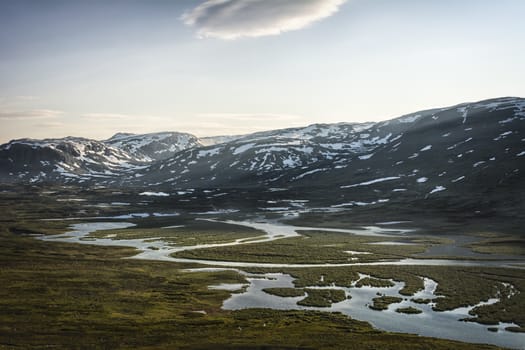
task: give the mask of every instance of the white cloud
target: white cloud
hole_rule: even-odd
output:
[[[42,128],[62,128],[66,125],[64,123],[60,122],[42,122],[44,123],[39,123],[34,125],[35,127]]]
[[[197,118],[217,120],[242,121],[263,121],[261,122],[270,121],[287,121],[300,120],[304,118],[298,115],[282,114],[271,114],[249,113],[203,113],[195,115]]]
[[[235,125],[231,125],[220,123],[200,123],[198,124],[177,124],[173,129],[177,131],[190,133],[199,137],[215,136],[230,135],[240,135],[249,134],[254,132],[270,130],[268,127],[260,126],[251,126]]]
[[[88,113],[81,115],[82,118],[100,120],[98,121],[111,120],[166,120],[166,117],[149,115],[139,115],[129,114],[107,113]]]
[[[301,29],[315,22],[333,15],[346,0],[208,0],[181,16],[184,23],[197,29],[197,34],[201,37],[210,37],[229,40],[245,37],[256,37],[272,35],[278,35],[284,32]]]
[[[64,113],[62,111],[45,109],[31,109],[33,110],[15,111],[0,111],[0,119],[5,120],[14,120],[35,119],[41,119],[54,118],[58,117]]]
[[[128,115],[123,114],[105,113],[88,113],[88,114],[81,115],[82,118],[92,119],[103,120],[126,119],[130,118],[130,116]]]
[[[254,113],[200,113],[193,116],[184,122],[173,120],[170,125],[171,129],[188,132],[201,137],[207,136],[230,135],[238,135],[281,128],[305,126],[304,117],[298,115],[288,114]]]

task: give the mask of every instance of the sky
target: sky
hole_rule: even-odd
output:
[[[525,0],[168,0],[0,0],[0,143],[19,138],[46,138],[72,136],[105,139],[117,132],[144,133],[162,131],[188,132],[198,136],[231,135],[319,123],[379,121],[420,110],[503,96],[525,97]]]

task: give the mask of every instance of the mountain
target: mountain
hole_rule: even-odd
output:
[[[148,162],[170,158],[175,154],[186,149],[201,146],[199,140],[191,134],[174,132],[163,132],[159,133],[139,134],[122,133],[118,133],[103,142],[109,145],[127,152],[136,159],[144,162]]]
[[[0,179],[5,182],[26,182],[33,183],[44,182],[83,183],[87,181],[93,182],[117,178],[122,174],[128,173],[139,168],[140,162],[121,149],[109,146],[102,142],[82,138],[68,137],[61,139],[53,139],[39,140],[25,139],[15,140],[0,146]]]
[[[134,184],[141,186],[178,187],[303,187],[327,185],[345,190],[357,187],[352,185],[374,180],[376,184],[383,178],[389,178],[390,184],[396,184],[399,190],[413,187],[430,195],[466,183],[491,186],[485,182],[489,178],[499,183],[518,176],[524,163],[525,100],[517,98],[502,98],[425,111],[378,123],[363,123],[317,124],[302,128],[295,128],[257,133],[238,138],[232,141],[212,146],[188,149],[163,162],[157,163],[139,171],[140,177]]]
[[[61,183],[91,185],[103,184],[107,185],[118,186],[122,184],[124,179],[134,177],[137,171],[157,160],[171,157],[178,152],[187,148],[200,146],[197,138],[190,134],[170,132],[137,135],[126,133],[119,133],[104,141],[99,141],[75,137],[39,140],[27,139],[14,140],[0,146],[0,181],[10,183],[14,182],[33,183]]]
[[[525,99],[507,97],[418,112],[387,121],[372,123],[315,124],[305,127],[269,131],[240,136],[199,139],[189,134],[165,133],[138,135],[118,134],[105,141],[70,138],[55,140],[15,140],[0,147],[0,177],[3,182],[44,182],[128,187],[176,192],[181,189],[226,190],[246,189],[266,193],[283,189],[294,192],[299,197],[335,211],[363,207],[395,204],[401,206],[409,200],[441,201],[452,208],[462,206],[475,212],[481,202],[487,209],[507,202],[521,208],[525,202]],[[274,201],[263,205],[269,210],[292,206]]]
[[[233,141],[242,137],[244,137],[244,135],[222,135],[220,136],[202,137],[198,139],[199,143],[203,146],[210,146],[214,145]]]

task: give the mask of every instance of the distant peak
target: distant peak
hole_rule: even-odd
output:
[[[108,140],[115,140],[131,136],[135,135],[137,135],[133,133],[119,132],[109,138]]]

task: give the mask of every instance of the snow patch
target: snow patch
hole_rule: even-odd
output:
[[[368,202],[352,201],[347,203],[343,203],[335,205],[332,205],[329,207],[334,208],[342,208],[352,206],[363,206],[374,205],[380,203],[384,203],[389,202],[389,199],[380,199],[376,201]]]
[[[461,176],[457,178],[451,181],[451,182],[455,183],[465,179],[465,176]]]
[[[509,123],[515,120],[516,119],[518,118],[516,117],[512,117],[505,119],[498,122],[500,124],[504,124]]]
[[[483,161],[480,161],[473,164],[474,169],[475,168],[487,162]]]
[[[384,177],[386,178],[381,178],[368,181],[356,184],[342,186],[339,188],[350,188],[360,186],[366,186],[368,185],[386,181],[389,181],[398,179],[401,177]]]
[[[442,186],[437,186],[428,194],[431,194],[442,191],[446,190],[446,187]]]
[[[147,192],[143,192],[139,193],[139,195],[144,196],[163,196],[161,197],[169,196],[169,194],[164,192],[153,192],[145,191]]]
[[[464,106],[466,107],[461,107],[457,108],[457,110],[460,114],[461,113],[463,119],[462,123],[465,124],[467,119],[468,113],[468,106]]]
[[[313,174],[317,172],[319,172],[329,170],[328,168],[322,168],[320,169],[316,169],[309,171],[306,172],[301,174],[294,178],[294,180],[297,180],[305,177],[306,176]]]
[[[235,155],[237,155],[242,153],[252,148],[257,144],[254,143],[247,143],[249,144],[245,144],[238,147],[232,152]]]
[[[499,136],[493,139],[494,141],[498,141],[507,137],[507,136],[512,134],[514,132],[510,131],[506,131],[506,132],[501,133]]]
[[[412,115],[404,117],[403,117],[399,119],[398,120],[399,123],[412,123],[419,119],[422,116],[419,114],[415,114],[417,115]]]
[[[221,148],[212,148],[214,149],[204,150],[200,150],[197,155],[197,159],[198,158],[213,156],[218,155],[221,150]]]
[[[367,160],[371,158],[374,154],[375,153],[371,153],[371,154],[364,155],[357,157],[361,160]]]

